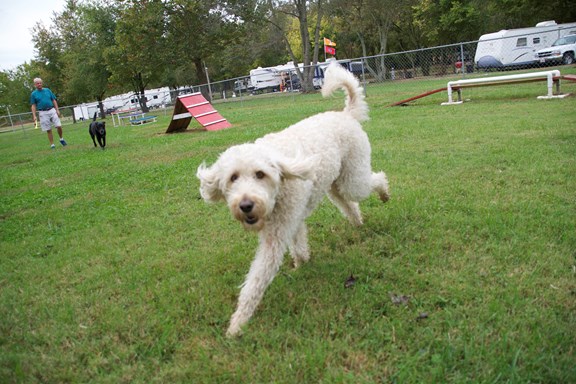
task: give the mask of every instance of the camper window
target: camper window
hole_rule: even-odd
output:
[[[517,41],[517,45],[515,46],[519,47],[523,47],[527,46],[527,38],[519,38]]]
[[[535,44],[535,45],[540,43],[540,38],[538,37],[534,38],[533,39],[533,44]]]

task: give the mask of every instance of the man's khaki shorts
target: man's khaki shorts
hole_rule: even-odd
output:
[[[40,123],[41,129],[46,132],[51,130],[53,126],[57,128],[61,126],[61,122],[59,118],[55,108],[53,108],[47,111],[39,111]]]

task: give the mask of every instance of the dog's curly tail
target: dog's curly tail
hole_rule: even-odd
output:
[[[338,89],[343,89],[347,96],[344,111],[349,112],[357,121],[364,121],[369,119],[368,112],[368,106],[364,99],[365,99],[364,92],[355,76],[339,64],[333,61],[328,67],[325,73],[325,81],[322,90],[322,95],[325,97],[329,96]]]

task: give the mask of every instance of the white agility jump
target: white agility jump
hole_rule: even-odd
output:
[[[547,96],[539,96],[538,99],[543,99],[562,98],[567,96],[567,94],[559,94],[560,82],[561,75],[559,70],[553,70],[549,71],[544,71],[521,74],[483,78],[467,79],[447,82],[448,102],[441,104],[446,105],[462,104],[461,88],[508,84],[535,81],[547,80]],[[457,91],[458,97],[457,101],[453,101],[453,90]],[[556,84],[557,92],[554,96],[553,89],[554,84]]]

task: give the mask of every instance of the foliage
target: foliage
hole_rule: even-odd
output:
[[[166,44],[166,31],[164,3],[160,0],[132,0],[127,2],[118,10],[119,15],[116,27],[115,44],[106,51],[109,68],[112,73],[111,81],[122,84],[130,84],[132,90],[136,95],[143,112],[148,110],[144,93],[147,87],[153,88],[157,83],[160,77],[169,45]]]
[[[262,1],[262,6],[265,10],[264,14],[265,20],[276,28],[282,35],[284,39],[284,44],[292,62],[297,63],[302,63],[307,66],[301,70],[295,70],[300,80],[302,91],[306,92],[314,90],[313,83],[314,68],[308,65],[319,62],[319,52],[322,45],[320,35],[320,29],[325,12],[326,12],[327,2],[322,0],[311,1],[297,0],[285,0],[267,1]],[[297,35],[297,39],[293,38]]]
[[[105,57],[106,49],[114,44],[115,24],[114,8],[108,7],[103,7],[96,5],[79,6],[70,11],[75,13],[78,20],[71,35],[70,48],[66,52],[66,99],[71,103],[78,103],[96,100],[100,103],[101,115],[105,116],[105,112],[101,103],[107,93],[114,90],[109,81],[111,75]],[[68,24],[72,18],[64,18],[61,24]],[[115,90],[122,90],[120,86]]]
[[[564,0],[539,1],[533,0],[404,0],[400,1],[366,0],[349,1],[339,0],[168,0],[67,0],[64,10],[53,15],[51,25],[36,24],[33,30],[33,39],[37,52],[36,59],[17,72],[38,74],[59,96],[62,105],[103,98],[109,95],[131,91],[140,96],[139,100],[144,104],[143,89],[164,86],[174,87],[205,83],[207,67],[212,81],[244,76],[257,66],[272,66],[290,61],[311,63],[323,59],[321,38],[325,36],[337,42],[338,59],[348,58],[411,50],[476,39],[482,34],[506,28],[527,27],[544,20],[555,20],[560,23],[576,21],[576,8]],[[22,95],[32,91],[19,81],[9,82],[3,79],[3,84],[16,88],[8,91],[11,95]],[[310,86],[311,72],[301,74],[303,87]],[[19,96],[16,101],[10,101],[16,111],[26,107]],[[385,65],[384,72],[373,74],[382,79],[387,75]],[[16,76],[6,73],[10,79]]]
[[[205,68],[210,64],[215,63],[216,57],[223,57],[216,52],[223,52],[239,31],[234,22],[226,18],[224,12],[218,8],[218,1],[200,1],[176,0],[165,5],[167,20],[167,43],[171,48],[171,52],[166,56],[174,67],[183,67],[189,69],[187,77],[181,79],[173,78],[172,85],[188,85],[194,83],[207,83]],[[230,60],[226,60],[220,65],[211,66],[212,74],[218,77],[227,72],[226,64],[230,65]]]
[[[40,76],[39,71],[31,64],[26,63],[19,66],[16,69],[4,72],[0,72],[0,109],[8,111],[13,114],[31,111],[29,101],[30,97],[30,93],[33,88],[33,78]]]
[[[33,40],[38,52],[35,64],[39,72],[39,76],[43,79],[44,83],[52,89],[57,96],[59,92],[63,92],[63,72],[64,62],[63,58],[64,52],[64,45],[58,30],[46,26],[41,23],[37,23],[33,29]]]

